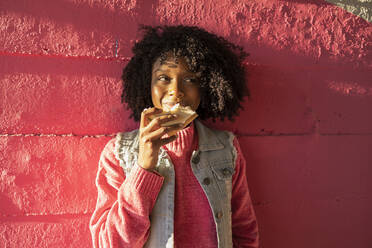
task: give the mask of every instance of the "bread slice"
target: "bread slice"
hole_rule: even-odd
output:
[[[165,127],[170,126],[176,124],[182,124],[182,128],[179,129],[181,129],[185,127],[194,120],[198,116],[196,112],[192,110],[190,106],[183,107],[178,103],[171,108],[169,109],[164,109],[162,113],[156,114],[149,117],[151,119],[152,119],[159,116],[171,114],[176,114],[177,118],[168,122],[161,124],[161,126]],[[177,131],[173,132],[167,134],[170,136],[174,135]]]

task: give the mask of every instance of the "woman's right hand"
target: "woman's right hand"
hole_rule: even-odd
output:
[[[157,109],[154,107],[143,110],[141,114],[141,119],[139,133],[139,146],[138,165],[147,170],[152,170],[156,167],[158,160],[158,154],[161,146],[173,141],[178,137],[175,135],[168,137],[162,138],[166,133],[183,128],[179,125],[174,125],[167,127],[161,127],[161,124],[165,123],[172,120],[176,118],[176,116],[171,114],[157,117],[151,120],[149,118],[150,115],[161,113],[162,111],[161,109]]]

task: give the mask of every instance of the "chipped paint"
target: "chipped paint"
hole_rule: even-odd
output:
[[[362,18],[368,21],[368,22],[372,22],[372,0],[326,0],[326,1],[344,9],[349,12]]]

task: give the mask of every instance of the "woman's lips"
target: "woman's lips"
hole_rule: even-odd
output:
[[[163,104],[163,108],[164,107],[169,109],[173,107],[174,105],[179,104],[182,106],[184,105],[179,102],[164,102]]]

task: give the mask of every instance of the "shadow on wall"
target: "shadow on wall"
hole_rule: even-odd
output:
[[[45,0],[39,0],[37,5],[28,0],[18,1],[13,1],[9,0],[7,3],[3,3],[9,12],[16,12],[27,14],[41,19],[44,18],[52,19],[56,23],[65,25],[66,24],[72,25],[82,31],[90,32],[92,27],[101,32],[106,33],[110,32],[114,36],[121,35],[123,26],[112,27],[112,23],[118,22],[125,23],[125,31],[136,31],[137,18],[141,18],[141,15],[148,17],[151,12],[152,3],[153,5],[157,1],[125,1],[130,3],[129,4],[119,5],[117,1],[111,1],[106,3],[105,1],[90,4],[82,2],[76,3],[58,0],[51,1]],[[39,7],[43,5],[43,9]]]
[[[0,208],[0,218],[5,216],[1,216],[1,213],[7,213],[7,215],[18,215],[23,213],[19,206],[14,203],[13,200],[6,196],[5,194],[1,193],[0,194],[0,203],[1,201]]]
[[[36,35],[44,35],[44,33],[51,33],[51,36],[62,36],[54,41],[55,43],[62,42],[60,38],[69,38],[71,47],[67,50],[71,50],[83,44],[75,44],[73,40],[83,43],[92,45],[90,54],[94,53],[97,49],[93,47],[103,45],[94,41],[99,37],[108,40],[112,45],[112,49],[115,50],[115,44],[118,40],[122,43],[134,43],[127,36],[135,38],[138,23],[145,19],[148,20],[153,17],[152,6],[156,6],[158,0],[146,1],[137,1],[131,0],[122,2],[118,1],[109,1],[93,2],[89,4],[87,2],[79,1],[75,3],[68,1],[54,0],[56,1],[41,0],[36,4],[29,0],[14,1],[8,0],[6,3],[2,2],[8,13],[17,13],[29,15],[35,18],[35,29],[30,32],[36,32]],[[120,44],[123,52],[127,54],[130,53],[132,44]],[[50,54],[50,47],[45,47],[42,54]],[[60,26],[65,26],[63,31],[53,30]],[[68,37],[69,33],[80,32],[76,35]],[[113,50],[113,55],[118,52]],[[150,19],[149,23],[153,23]],[[123,38],[120,41],[119,37]]]

